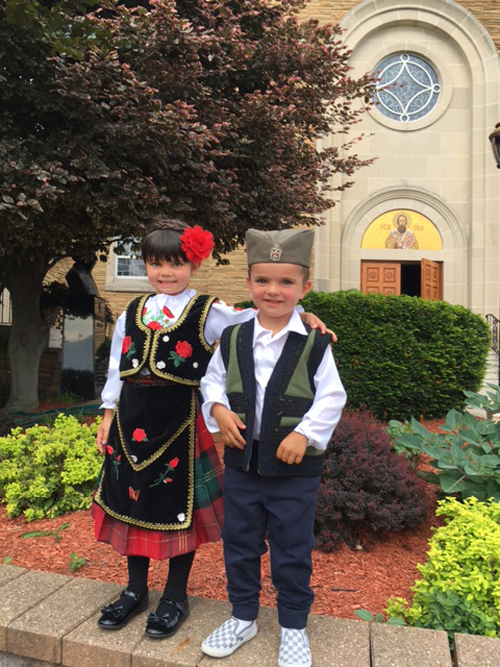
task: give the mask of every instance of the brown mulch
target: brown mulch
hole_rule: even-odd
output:
[[[418,575],[417,563],[425,561],[428,543],[434,528],[442,521],[434,516],[433,503],[426,522],[417,529],[380,536],[367,532],[362,535],[357,549],[351,550],[345,545],[335,552],[327,554],[314,550],[313,555],[314,570],[311,583],[315,596],[313,613],[345,618],[355,618],[354,611],[361,608],[377,613],[385,608],[387,600],[392,596],[411,597],[410,589]],[[74,576],[125,584],[127,579],[126,559],[120,556],[108,545],[96,542],[93,536],[93,523],[88,511],[74,512],[55,519],[28,522],[22,517],[10,520],[6,516],[5,506],[0,506],[0,561],[30,569],[57,573],[70,574],[70,561],[72,552],[87,562],[75,572]],[[197,553],[189,582],[189,594],[221,600],[227,600],[221,543],[202,545]],[[263,557],[261,602],[267,606],[274,606],[275,593],[270,579],[269,558],[267,554]],[[150,574],[150,588],[159,590],[163,588],[168,570],[168,562],[151,561]],[[23,533],[34,531],[55,531],[65,523],[70,526],[60,531],[60,540],[53,536],[24,538]],[[439,422],[426,422],[427,428],[435,429]],[[429,486],[430,498],[435,499],[435,490]]]

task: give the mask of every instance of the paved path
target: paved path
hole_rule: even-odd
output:
[[[115,632],[103,631],[96,626],[100,609],[114,599],[121,590],[120,585],[74,577],[28,570],[0,564],[0,667],[51,667],[55,665],[80,667],[277,667],[279,629],[275,609],[261,608],[258,635],[230,657],[222,660],[205,657],[199,649],[202,639],[229,616],[229,603],[191,597],[191,615],[174,637],[166,640],[152,640],[144,635],[145,614],[135,617],[125,630]],[[313,667],[452,667],[446,634],[442,632],[311,615],[308,628],[313,654]],[[458,667],[500,667],[500,640],[466,635],[456,635]],[[155,591],[151,597],[151,610],[156,607],[160,593]]]

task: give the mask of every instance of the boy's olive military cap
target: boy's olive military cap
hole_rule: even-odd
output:
[[[282,263],[298,265],[307,268],[311,266],[311,254],[314,237],[313,229],[291,229],[264,231],[250,228],[246,233],[247,261],[248,266],[258,263]]]

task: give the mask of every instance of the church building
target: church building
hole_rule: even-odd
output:
[[[499,263],[500,178],[488,138],[500,119],[500,12],[495,0],[311,0],[304,14],[324,22],[339,22],[344,30],[344,40],[352,51],[351,62],[354,77],[373,71],[380,81],[375,104],[353,131],[366,137],[355,146],[361,158],[376,158],[373,164],[354,173],[355,186],[336,194],[336,205],[324,215],[325,225],[316,229],[314,260],[314,289],[328,292],[351,289],[390,294],[405,294],[463,305],[478,313],[499,315],[500,294]],[[140,262],[111,253],[107,264],[95,268],[95,276],[103,295],[117,315],[133,295],[148,289],[146,280],[138,274]],[[233,302],[246,298],[244,254],[238,251],[230,256],[230,267],[205,266],[200,272],[194,287]],[[324,145],[341,140],[335,135],[323,139]]]

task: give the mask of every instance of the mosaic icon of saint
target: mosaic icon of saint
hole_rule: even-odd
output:
[[[418,242],[413,232],[409,228],[411,222],[407,214],[399,213],[394,221],[395,227],[388,236],[385,243],[385,248],[398,249],[419,249]]]

